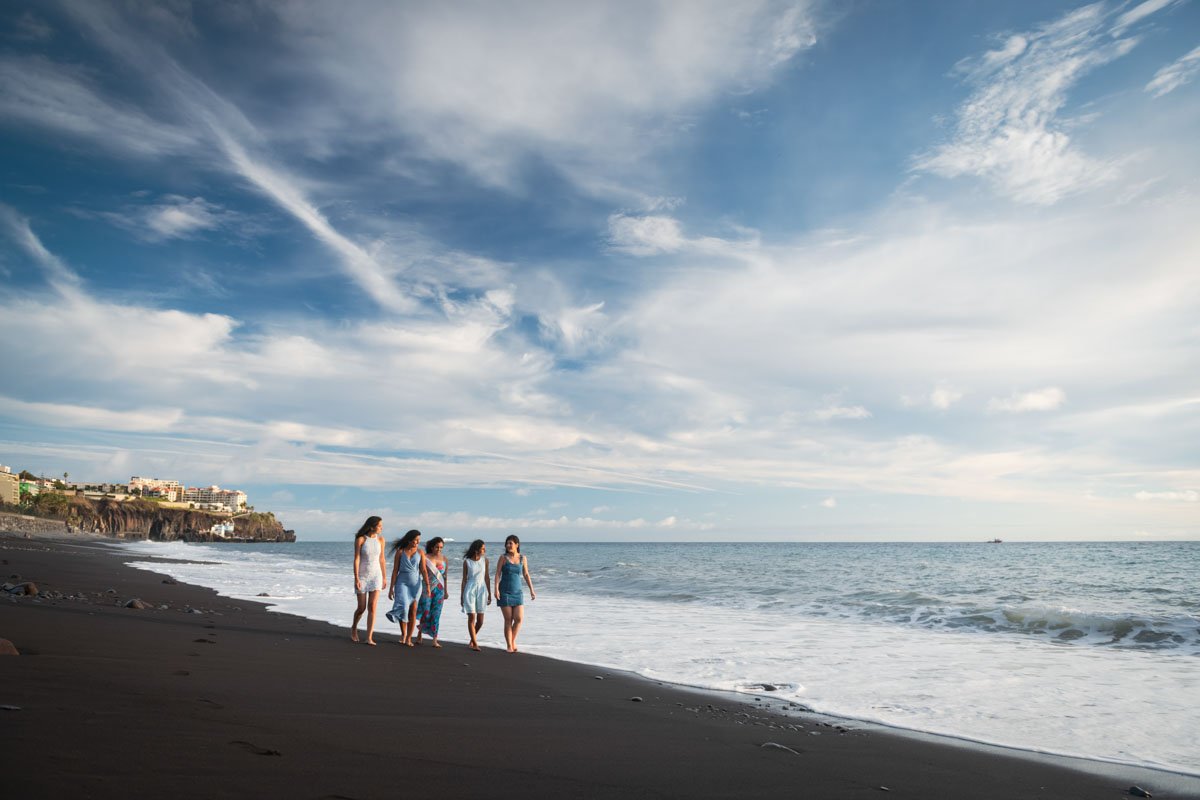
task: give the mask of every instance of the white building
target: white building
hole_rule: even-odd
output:
[[[178,481],[134,476],[130,480],[128,486],[129,493],[134,493],[138,489],[140,494],[161,497],[171,502],[179,501],[184,492],[183,487]]]
[[[247,504],[247,494],[238,490],[223,490],[218,486],[214,485],[209,487],[190,487],[183,491],[183,501],[196,504],[197,508],[210,508],[236,512],[244,509]]]

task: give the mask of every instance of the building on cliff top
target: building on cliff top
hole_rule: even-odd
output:
[[[218,486],[214,485],[209,487],[190,487],[183,491],[183,501],[196,504],[197,508],[210,508],[222,510],[234,513],[245,509],[247,504],[247,494],[238,490],[223,490]]]
[[[14,505],[20,503],[20,489],[21,483],[18,475],[14,474],[6,468],[4,472],[0,472],[0,502]]]

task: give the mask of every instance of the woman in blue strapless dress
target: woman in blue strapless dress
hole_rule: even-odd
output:
[[[521,586],[522,578],[529,589],[531,601],[537,598],[532,584],[528,568],[528,558],[520,554],[520,539],[515,535],[509,535],[505,541],[505,553],[499,560],[495,578],[499,604],[504,618],[504,631],[508,653],[518,653],[517,636],[523,621],[524,599]]]
[[[410,530],[391,547],[394,557],[391,586],[388,597],[394,600],[393,608],[385,614],[389,620],[399,624],[401,636],[400,644],[413,646],[412,638],[416,630],[416,608],[423,591],[423,584],[428,584],[425,555],[419,545],[421,535],[418,530]]]

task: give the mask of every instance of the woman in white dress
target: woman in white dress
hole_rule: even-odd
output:
[[[351,641],[359,642],[358,625],[363,613],[367,612],[367,629],[366,644],[376,646],[373,637],[378,596],[382,589],[386,589],[385,560],[382,543],[382,519],[377,516],[370,516],[354,537],[354,570],[357,605],[352,624]]]

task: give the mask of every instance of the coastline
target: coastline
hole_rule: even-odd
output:
[[[125,565],[124,561],[153,561],[81,537],[0,535],[0,569],[38,584],[42,597],[0,598],[0,636],[13,642],[23,655],[0,660],[1,704],[20,707],[5,714],[11,763],[21,764],[8,785],[40,794],[67,790],[93,797],[137,796],[163,790],[184,797],[303,796],[375,797],[403,788],[437,788],[453,795],[490,793],[544,796],[767,796],[786,791],[842,797],[877,795],[885,785],[891,797],[1118,797],[1136,782],[1159,797],[1200,797],[1200,781],[1176,773],[1018,751],[794,711],[782,713],[766,698],[730,697],[588,665],[488,648],[475,654],[459,644],[402,651],[391,632],[379,634],[380,647],[352,646],[343,628],[280,613]],[[152,606],[142,611],[122,607],[133,596]]]

